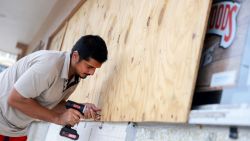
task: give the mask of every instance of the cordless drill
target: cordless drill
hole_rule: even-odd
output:
[[[69,138],[73,140],[77,140],[79,137],[79,135],[76,130],[72,129],[70,125],[67,125],[61,129],[60,134],[62,136]],[[72,108],[73,109],[77,110],[81,113],[84,114],[84,107],[86,107],[82,104],[81,104],[68,100],[66,103],[66,109]]]

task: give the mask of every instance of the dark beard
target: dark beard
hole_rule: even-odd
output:
[[[83,79],[87,78],[89,75],[87,74],[86,73],[84,77],[82,77],[79,75],[80,78]]]

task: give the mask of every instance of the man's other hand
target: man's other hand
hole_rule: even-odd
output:
[[[96,121],[100,120],[101,117],[99,113],[101,110],[101,109],[97,107],[93,104],[89,103],[84,103],[85,107],[84,114],[84,118],[87,119],[94,119]]]

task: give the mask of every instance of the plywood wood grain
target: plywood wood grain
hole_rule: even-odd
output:
[[[62,48],[64,50],[69,50],[82,35],[91,34],[97,34],[104,38],[107,44],[109,52],[108,61],[97,71],[95,75],[84,80],[81,83],[70,99],[80,102],[92,102],[99,105],[102,109],[102,121],[138,121],[179,122],[186,122],[188,118],[197,72],[203,40],[210,8],[210,1],[204,0],[187,0],[183,1],[169,0],[142,0],[138,1],[134,0],[88,0],[69,21],[68,26]]]
[[[65,34],[67,27],[67,21],[62,27],[51,39],[49,47],[49,50],[60,50],[62,45]]]

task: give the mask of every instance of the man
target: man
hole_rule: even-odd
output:
[[[104,41],[101,37],[92,35],[87,35],[80,38],[72,48],[71,53],[55,51],[38,51],[27,56],[18,61],[16,64],[0,73],[0,141],[1,141],[1,138],[27,136],[27,130],[31,122],[37,119],[61,125],[71,125],[73,126],[79,122],[81,118],[91,118],[99,120],[98,113],[101,110],[94,105],[86,103],[85,108],[84,116],[79,112],[77,110],[65,108],[65,101],[75,89],[78,83],[80,78],[84,79],[89,75],[93,75],[96,68],[100,68],[102,64],[107,60],[107,53],[108,53],[106,45]],[[25,137],[20,137],[19,141]]]

